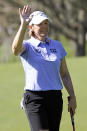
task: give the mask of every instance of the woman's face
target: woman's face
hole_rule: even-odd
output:
[[[49,25],[48,20],[45,20],[38,25],[32,25],[32,31],[34,31],[35,38],[40,40],[43,41],[45,40],[47,35],[48,35],[49,27]]]

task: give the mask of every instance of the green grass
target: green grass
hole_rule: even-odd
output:
[[[21,64],[19,63],[12,63],[8,64],[0,64],[0,131],[28,131],[30,130],[26,116],[23,110],[20,109],[20,99],[21,101],[24,85],[24,81],[25,81],[23,69]],[[72,79],[76,95],[77,99],[77,109],[75,117],[76,131],[86,131],[87,129],[87,106],[86,102],[87,92],[87,57],[84,57],[80,58],[68,58],[67,61],[68,66]],[[61,124],[61,128],[60,131],[72,131],[72,128],[69,114],[67,111],[67,97],[68,95],[65,89],[63,89],[63,92],[64,106]]]

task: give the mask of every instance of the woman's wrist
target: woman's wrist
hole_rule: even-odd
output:
[[[20,28],[20,29],[22,32],[26,32],[26,30],[28,26],[27,24],[23,23],[21,23]]]
[[[21,22],[21,23],[20,27],[25,29],[26,28],[28,27],[28,23],[24,22]]]
[[[70,94],[70,99],[76,99],[76,98],[75,94],[71,95]]]

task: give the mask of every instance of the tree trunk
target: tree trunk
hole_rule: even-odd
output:
[[[80,27],[77,39],[76,50],[76,56],[85,56],[86,54],[85,48],[86,42],[86,33],[84,27],[82,30]]]
[[[81,46],[78,42],[76,50],[76,56],[85,56],[86,55],[85,48],[85,43]]]

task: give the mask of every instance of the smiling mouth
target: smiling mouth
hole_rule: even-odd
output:
[[[46,34],[48,32],[45,30],[40,32],[43,34]]]
[[[41,33],[45,33],[47,31],[41,31]]]

